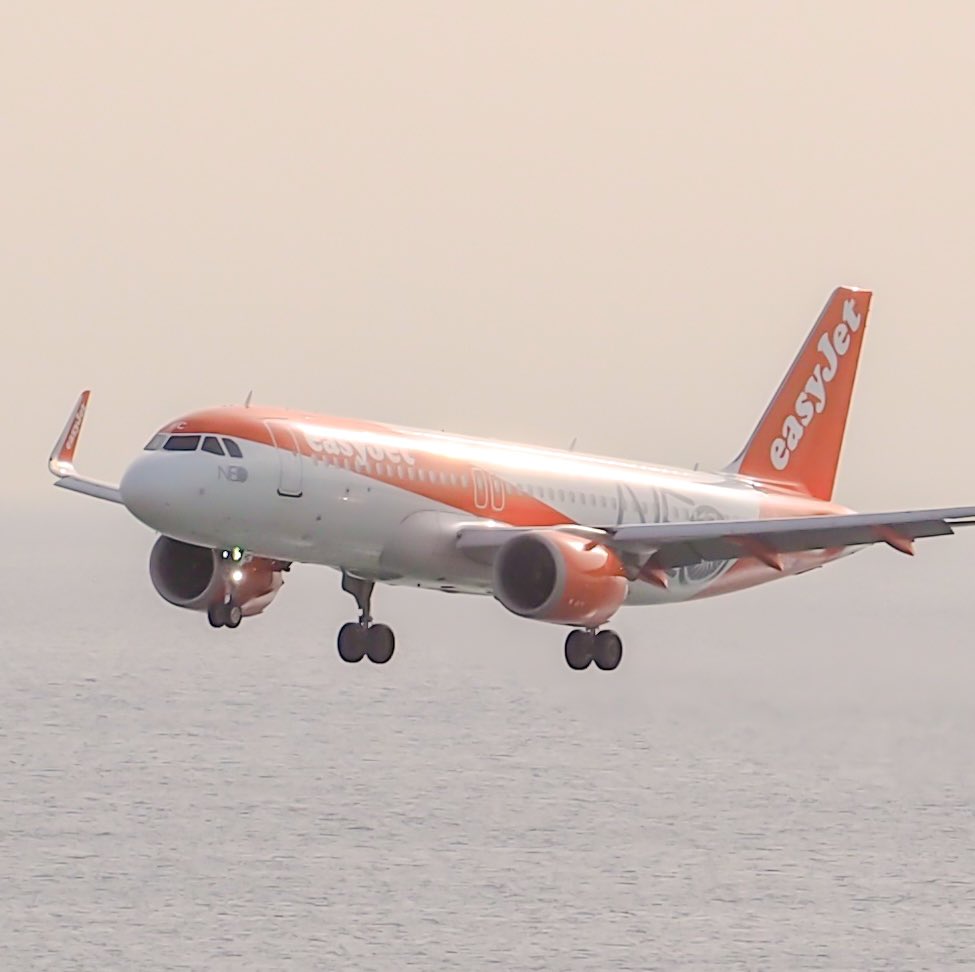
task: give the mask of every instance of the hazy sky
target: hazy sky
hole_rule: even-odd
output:
[[[836,497],[861,510],[975,503],[975,3],[805,0],[266,2],[215,0],[0,0],[0,455],[0,816],[3,820],[0,950],[87,967],[235,961],[267,968],[330,949],[349,967],[405,967],[395,957],[450,947],[441,965],[485,966],[468,955],[567,969],[715,963],[860,966],[843,955],[910,955],[887,965],[941,967],[971,952],[972,719],[974,534],[919,542],[915,560],[880,547],[802,578],[690,606],[624,610],[612,621],[627,645],[617,676],[570,672],[561,656],[565,630],[516,618],[491,600],[388,587],[376,592],[374,614],[398,633],[390,666],[342,665],[334,635],[356,612],[335,571],[296,566],[268,613],[231,634],[162,602],[147,577],[152,533],[118,507],[52,488],[45,459],[82,387],[94,391],[77,458],[82,473],[115,481],[157,428],[183,412],[255,396],[254,401],[539,443],[678,465],[720,467],[738,453],[832,288],[843,282],[875,290]]]
[[[972,123],[974,6],[970,4],[808,3],[134,3],[6,3],[0,31],[0,131],[4,179],[0,260],[4,345],[0,404],[7,419],[7,472],[0,487],[9,504],[85,509],[86,501],[51,490],[43,461],[79,389],[95,390],[78,465],[89,474],[114,480],[157,425],[194,407],[241,400],[252,387],[257,401],[552,444],[675,464],[720,466],[740,448],[830,289],[839,282],[872,287],[876,293],[837,497],[860,508],[975,502],[975,445],[971,443],[975,135]]]

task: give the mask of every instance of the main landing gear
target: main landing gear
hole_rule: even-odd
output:
[[[575,670],[587,669],[593,661],[599,669],[606,671],[616,669],[621,661],[623,648],[621,639],[617,633],[609,629],[597,631],[590,629],[575,629],[568,634],[565,643],[565,658],[569,667]]]
[[[338,652],[343,661],[355,664],[367,656],[374,664],[386,664],[391,658],[395,649],[395,637],[391,628],[384,624],[373,622],[370,612],[371,597],[375,585],[373,581],[362,580],[343,571],[342,578],[342,589],[353,595],[360,610],[359,622],[349,622],[343,625],[338,634]]]

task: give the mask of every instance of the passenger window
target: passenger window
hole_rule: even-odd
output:
[[[144,448],[144,451],[154,451],[161,448],[166,438],[165,434],[161,433],[154,435]]]
[[[226,449],[228,455],[234,458],[242,458],[242,453],[238,445],[234,440],[227,438],[223,438],[223,443]]]
[[[213,436],[206,436],[203,441],[202,450],[215,455],[223,456],[224,452],[217,438]]]
[[[199,447],[201,437],[198,435],[174,435],[170,436],[163,447],[167,451],[194,451]]]

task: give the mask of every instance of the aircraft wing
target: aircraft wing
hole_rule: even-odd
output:
[[[645,565],[664,570],[714,560],[730,560],[752,555],[779,569],[778,555],[803,551],[842,548],[884,542],[905,553],[913,553],[912,542],[918,538],[953,534],[955,527],[975,525],[975,506],[945,509],[744,520],[718,520],[648,524],[632,524],[601,528],[567,526],[551,528],[581,536],[604,545]],[[499,524],[465,524],[458,529],[457,547],[482,560],[514,534],[532,532],[532,528],[510,527]]]
[[[77,473],[74,466],[74,456],[91,392],[85,389],[80,395],[55,446],[50,455],[48,465],[51,472],[57,478],[54,485],[116,503],[122,503],[121,494],[117,486],[82,476]]]

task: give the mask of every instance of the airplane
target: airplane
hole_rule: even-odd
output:
[[[322,564],[341,572],[341,587],[357,601],[358,617],[338,630],[338,653],[345,662],[387,663],[395,652],[394,632],[371,616],[376,583],[407,585],[457,593],[491,595],[514,615],[568,627],[563,656],[571,669],[614,670],[621,663],[623,641],[607,624],[622,606],[693,601],[812,571],[877,542],[909,555],[917,538],[947,535],[975,522],[975,507],[859,513],[833,502],[834,483],[872,295],[868,290],[840,286],[833,292],[742,451],[722,472],[683,470],[624,460],[282,409],[243,404],[198,410],[162,426],[114,486],[78,474],[73,463],[90,392],[82,392],[48,461],[57,486],[119,504],[159,534],[149,556],[150,580],[169,604],[206,613],[211,627],[232,629],[270,605],[293,563]]]

